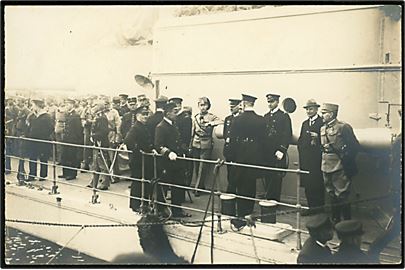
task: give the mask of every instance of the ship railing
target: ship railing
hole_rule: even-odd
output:
[[[23,137],[9,136],[5,136],[6,139],[21,140],[42,143],[52,144],[52,150],[53,184],[51,188],[50,194],[58,194],[58,187],[57,183],[82,188],[93,189],[92,202],[96,204],[98,196],[97,192],[109,194],[140,200],[142,207],[145,202],[151,202],[162,205],[179,208],[185,210],[208,213],[214,216],[214,207],[209,211],[183,206],[175,205],[155,200],[152,201],[144,196],[145,184],[153,181],[144,178],[145,172],[144,160],[145,156],[152,156],[154,161],[154,177],[157,177],[156,167],[157,157],[162,157],[162,154],[152,153],[148,153],[141,151],[142,157],[142,178],[136,178],[110,173],[101,172],[62,165],[56,163],[56,145],[67,146],[97,150],[119,152],[128,154],[133,153],[133,151],[117,148],[112,148],[89,145],[78,144],[38,139]],[[83,171],[91,173],[124,179],[132,181],[138,181],[142,183],[142,192],[141,197],[134,196],[108,191],[98,189],[95,187],[90,188],[65,181],[56,180],[56,167],[61,168],[70,169]],[[215,165],[222,164],[220,165],[234,166],[254,169],[289,173],[293,173],[297,175],[296,180],[296,204],[292,204],[276,201],[272,201],[277,205],[293,208],[294,210],[285,213],[296,213],[296,228],[288,228],[282,227],[269,223],[261,223],[267,226],[280,228],[292,231],[297,234],[297,249],[301,249],[301,233],[308,233],[307,231],[300,229],[301,225],[301,210],[309,208],[301,205],[300,190],[300,174],[308,174],[310,172],[298,169],[285,169],[233,162],[228,162],[221,160],[209,160],[179,156],[175,159],[194,162],[201,162]],[[229,193],[186,186],[163,182],[157,183],[162,186],[181,188],[187,191],[196,191],[208,193],[212,193],[217,196]],[[259,202],[263,201],[263,199],[232,194],[235,198]],[[21,159],[26,159],[22,157],[7,155],[7,157]],[[36,161],[36,163],[50,165],[46,162]],[[241,218],[236,216],[229,216],[232,218]],[[274,215],[277,213],[271,213],[270,215]],[[213,184],[212,189],[215,188]]]

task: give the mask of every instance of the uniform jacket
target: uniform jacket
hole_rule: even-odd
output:
[[[192,122],[193,125],[192,130],[192,137],[193,135],[192,143],[192,147],[200,149],[209,149],[213,147],[213,142],[212,135],[214,126],[219,124],[223,122],[219,118],[211,113],[207,112],[207,113],[203,115],[199,113],[194,116]]]
[[[320,171],[321,161],[322,156],[321,145],[320,130],[323,124],[323,120],[319,115],[314,121],[312,125],[310,125],[310,119],[305,120],[302,124],[297,146],[298,146],[299,156],[300,168],[304,170],[316,170]],[[318,134],[317,138],[313,140],[308,132],[314,132]]]
[[[66,113],[65,117],[66,117],[65,127],[64,132],[64,137],[63,141],[68,143],[79,144],[83,144],[84,139],[83,132],[83,126],[82,126],[79,114],[74,110],[71,111]]]
[[[19,110],[17,118],[16,128],[17,136],[26,135],[27,135],[28,131],[28,127],[26,122],[27,118],[27,117],[30,113],[29,109],[24,105],[25,106],[19,107]]]
[[[131,127],[135,124],[136,120],[136,116],[134,112],[133,111],[129,111],[124,115],[122,119],[121,130],[122,137],[125,138]]]
[[[83,127],[86,129],[90,129],[92,126],[93,114],[90,106],[86,106],[82,111],[80,116],[82,121]]]
[[[18,108],[14,105],[10,106],[7,106],[5,109],[5,129],[6,135],[13,136],[17,135],[16,134],[16,125],[18,114]]]
[[[264,136],[266,127],[263,117],[258,115],[253,111],[246,111],[234,118],[234,120],[230,132],[230,151],[235,154],[234,158],[236,162],[254,164],[262,164],[263,156],[263,146],[265,138]]]
[[[91,135],[95,146],[108,147],[109,147],[108,132],[109,134],[108,121],[108,120],[104,113],[103,115],[99,115],[95,118],[91,128]],[[97,143],[99,141],[100,145]]]
[[[131,169],[134,170],[134,177],[142,177],[142,157],[141,150],[145,152],[150,153],[154,147],[154,144],[150,132],[149,128],[145,125],[137,121],[127,134],[123,142],[127,145],[128,150],[134,151],[130,156],[130,161],[132,164]],[[144,162],[145,160],[145,179],[150,179],[151,176],[153,176],[153,157],[145,155]]]
[[[121,104],[118,110],[120,116],[123,117],[124,115],[130,111],[130,110],[127,104],[126,104],[122,106]]]
[[[33,114],[31,118],[30,126],[28,136],[30,138],[43,140],[50,141],[52,135],[54,131],[54,122],[51,117],[49,113],[44,112],[37,115]],[[30,141],[31,151],[39,151],[50,155],[52,148],[52,144],[43,142],[38,142]]]
[[[229,148],[230,142],[230,129],[232,124],[235,117],[233,114],[231,114],[226,117],[224,121],[223,131],[223,135],[225,142],[223,150],[223,154],[227,161],[231,161],[233,160],[233,156],[231,152],[230,151],[230,146]]]
[[[156,111],[154,114],[149,117],[146,124],[149,129],[150,133],[152,137],[152,142],[154,142],[155,130],[157,125],[162,121],[163,117],[164,116],[163,111]]]
[[[55,128],[55,133],[63,133],[65,128],[66,118],[66,112],[64,108],[60,108],[56,111],[55,116],[55,121],[56,119]]]
[[[183,112],[178,115],[176,120],[175,123],[178,128],[180,135],[180,140],[183,151],[185,151],[190,147],[192,136],[192,127],[193,123],[191,118],[185,116],[185,112]]]
[[[370,257],[365,254],[361,249],[355,246],[343,243],[341,243],[337,252],[332,256],[333,263],[342,264],[362,264],[371,263],[373,262]]]
[[[108,120],[109,132],[108,138],[110,143],[113,143],[122,139],[117,137],[117,132],[121,130],[121,123],[122,125],[121,119],[117,110],[113,108],[111,108],[105,113]]]
[[[268,154],[272,159],[276,151],[280,151],[286,153],[292,138],[292,133],[291,120],[288,114],[279,109],[274,113],[269,112],[264,115],[266,126],[266,142]]]
[[[332,254],[328,246],[323,247],[316,242],[316,240],[311,237],[309,237],[304,244],[297,258],[297,263],[302,264],[322,264],[331,263],[332,261]]]
[[[323,172],[329,173],[337,171],[343,169],[343,164],[341,158],[346,150],[349,154],[351,158],[354,165],[356,155],[358,151],[360,146],[358,141],[354,134],[352,127],[348,124],[335,119],[331,122],[321,127],[321,141],[323,153],[322,156],[322,164],[321,168]]]

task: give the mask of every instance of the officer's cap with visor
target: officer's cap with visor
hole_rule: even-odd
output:
[[[148,115],[149,113],[149,108],[146,106],[141,106],[137,108],[136,107],[135,113],[136,115],[140,114],[144,115]]]
[[[177,107],[176,103],[172,102],[169,102],[165,104],[164,108],[163,108],[165,113],[172,111],[173,109]]]
[[[125,99],[125,101],[128,97],[128,95],[126,94],[119,94],[119,96],[121,99]]]
[[[242,101],[239,99],[228,99],[230,107],[231,106],[236,106]]]
[[[327,215],[323,214],[320,214],[315,216],[306,223],[306,226],[309,232],[317,232],[321,230],[321,229],[332,228],[332,224],[329,217]]]
[[[280,96],[281,95],[275,94],[270,93],[266,95],[267,101],[267,102],[271,102],[278,101],[280,97]]]
[[[117,104],[120,103],[120,97],[113,97],[113,101],[112,99],[113,103]]]
[[[168,102],[170,103],[181,104],[183,101],[183,99],[179,97],[174,97],[170,98]]]
[[[38,98],[34,98],[31,100],[35,105],[39,106],[43,106],[45,105],[45,101],[42,99]]]
[[[335,229],[339,238],[344,237],[355,236],[362,235],[364,232],[362,227],[362,223],[356,220],[345,220],[340,222],[335,225]]]
[[[256,97],[244,94],[242,94],[242,100],[248,102],[253,103],[255,102],[257,98]]]

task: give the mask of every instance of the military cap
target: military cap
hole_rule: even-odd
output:
[[[94,113],[97,113],[105,110],[105,105],[102,103],[97,104],[95,105],[93,111],[94,109]]]
[[[249,95],[243,94],[242,95],[242,100],[245,101],[254,103],[257,98]]]
[[[302,107],[305,108],[305,109],[311,107],[320,107],[319,103],[318,105],[317,102],[313,99],[309,99],[306,104],[306,105]]]
[[[149,108],[146,106],[139,106],[141,107],[137,107],[135,110],[135,114],[144,113],[149,113]]]
[[[168,102],[168,98],[165,96],[159,96],[158,98],[154,100],[156,103],[164,103]]]
[[[123,99],[127,99],[128,97],[128,95],[126,94],[119,94],[119,97]]]
[[[323,228],[331,227],[332,225],[332,224],[329,217],[327,215],[323,214],[318,214],[320,215],[315,216],[306,223],[306,226],[309,231],[315,231],[320,229]]]
[[[114,101],[112,102],[116,104],[120,103],[120,97],[118,96],[114,97],[113,97],[112,101]]]
[[[322,108],[321,106],[321,111],[337,112],[339,107],[337,104],[327,103],[323,103]]]
[[[268,102],[271,101],[275,100],[279,100],[280,95],[276,94],[275,94],[270,93],[266,95],[267,100]]]
[[[75,104],[76,102],[74,99],[68,98],[64,101],[67,103],[70,103]]]
[[[131,97],[129,98],[128,99],[128,104],[136,104],[137,100],[137,98],[135,97]]]
[[[335,225],[335,229],[339,237],[343,236],[351,236],[360,235],[364,233],[364,232],[362,228],[362,223],[358,221],[354,220],[345,220],[340,222]]]
[[[179,97],[173,97],[171,98],[170,98],[168,102],[173,103],[171,102],[178,103],[182,103],[183,99]]]
[[[230,105],[233,106],[239,105],[238,104],[242,101],[239,99],[230,99],[228,100]]]
[[[35,98],[31,99],[32,102],[38,105],[42,104],[43,106],[45,103],[45,101],[43,99],[39,98]]]
[[[172,102],[169,102],[165,104],[163,110],[164,108],[165,113],[166,112],[170,111],[177,107],[176,103]]]

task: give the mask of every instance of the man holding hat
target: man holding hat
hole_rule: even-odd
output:
[[[291,120],[288,114],[278,108],[280,95],[276,94],[267,94],[266,97],[270,111],[263,116],[266,124],[266,161],[268,166],[279,168],[288,168],[288,164],[287,151],[292,138],[292,133]],[[282,179],[286,173],[274,171],[268,171],[266,174],[266,199],[280,201],[282,185]]]
[[[228,161],[234,161],[234,155],[229,151],[230,149],[230,134],[231,126],[234,120],[239,114],[239,105],[242,101],[239,99],[229,99],[229,103],[231,114],[226,117],[224,121],[223,134],[223,135],[225,142],[223,150],[223,154],[227,162]],[[227,192],[235,194],[236,192],[236,188],[234,176],[232,174],[233,170],[233,166],[227,166],[227,175],[228,183]]]
[[[154,143],[149,129],[146,124],[150,115],[148,106],[141,106],[135,109],[136,120],[137,120],[128,132],[124,142],[129,150],[133,151],[130,157],[131,178],[151,180],[154,176],[153,165],[153,156],[145,155],[143,160],[141,152],[151,153],[154,148]],[[150,193],[150,184],[145,182],[143,183],[137,180],[133,180],[131,184],[130,196],[140,198],[149,199]],[[139,199],[130,198],[130,208],[134,211],[139,212],[141,211],[140,207],[142,204]],[[143,204],[148,204],[148,202],[144,202]],[[142,172],[142,165],[144,169]]]
[[[332,213],[332,221],[336,223],[343,218],[344,220],[351,219],[351,213],[350,204],[348,200],[350,190],[351,178],[356,174],[355,159],[360,146],[351,126],[349,124],[342,122],[337,119],[338,109],[338,105],[329,103],[324,103],[321,109],[322,117],[325,125],[321,127],[322,161],[321,166],[325,187],[331,207]]]
[[[335,229],[338,237],[341,242],[338,250],[333,256],[333,262],[339,264],[359,264],[372,263],[369,257],[361,250],[362,236],[364,232],[362,228],[362,223],[358,221],[354,220],[345,220],[340,222],[335,225]]]
[[[165,105],[164,112],[164,118],[157,126],[155,132],[155,147],[158,152],[164,156],[160,158],[162,169],[162,180],[169,183],[179,185],[185,185],[185,166],[184,161],[176,160],[178,156],[182,156],[185,154],[181,146],[180,134],[175,123],[180,108],[173,102],[170,102]],[[179,207],[185,198],[185,190],[177,187],[171,187],[171,200],[173,217],[177,218],[180,217],[188,217],[192,215],[186,213]],[[159,201],[163,200],[161,192],[159,194]]]
[[[73,144],[77,144],[82,145],[84,140],[83,132],[83,128],[79,114],[75,110],[75,100],[68,98],[66,101],[66,107],[65,124],[63,142]],[[63,145],[62,152],[61,161],[61,165],[63,166],[75,168],[80,168],[81,154],[81,148],[76,146],[71,146]],[[65,178],[67,180],[72,180],[76,179],[77,175],[77,170],[69,168],[63,168],[63,174],[57,177],[61,178]]]
[[[128,99],[128,103],[130,111],[125,114],[122,118],[121,131],[122,137],[124,140],[131,127],[135,124],[136,120],[135,109],[136,111],[137,105],[137,99],[136,97],[132,97]]]
[[[229,151],[233,153],[235,162],[256,165],[262,164],[263,154],[263,145],[265,141],[265,123],[263,117],[256,114],[253,109],[254,103],[257,98],[249,95],[242,94],[242,99],[244,110],[244,112],[234,119],[230,129],[230,140]],[[261,172],[256,169],[241,167],[237,166],[234,170],[234,175],[237,195],[255,198],[256,192],[256,180],[259,176]],[[237,198],[237,215],[242,218],[252,213],[254,205],[254,200],[249,200],[241,199]],[[247,222],[238,220],[234,220],[233,223],[237,228],[244,226]]]
[[[325,190],[321,168],[321,161],[322,157],[320,133],[321,126],[323,125],[323,118],[317,113],[320,106],[314,99],[309,99],[304,107],[308,117],[302,124],[297,146],[298,146],[300,169],[309,171],[310,174],[300,174],[301,183],[305,188],[305,192],[309,209],[309,210],[303,213],[303,215],[313,214],[323,210],[324,202],[324,196]]]
[[[41,99],[32,99],[33,108],[32,106],[33,114],[30,123],[28,134],[28,138],[50,141],[54,131],[54,122],[51,117],[50,114],[46,112],[45,107],[45,102]],[[44,181],[47,176],[48,172],[48,160],[52,152],[52,144],[43,142],[29,141],[29,174],[28,181],[34,181],[37,176],[37,159],[39,159],[41,163],[40,166],[40,176],[39,180]]]
[[[333,231],[332,224],[328,216],[324,214],[319,215],[315,216],[310,220],[306,224],[310,236],[305,242],[297,258],[297,263],[302,264],[326,264],[332,262],[332,254],[330,248],[326,245],[327,241],[332,240],[333,236]]]

